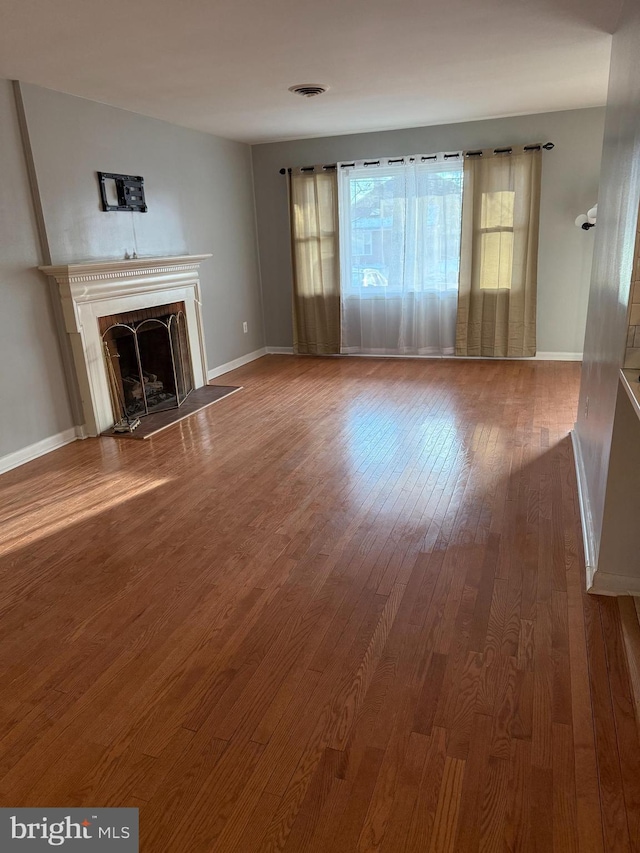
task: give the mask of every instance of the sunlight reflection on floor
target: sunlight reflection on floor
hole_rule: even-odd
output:
[[[0,542],[0,556],[5,556],[17,549],[33,544],[46,537],[61,531],[169,483],[171,478],[147,477],[128,473],[109,476],[88,482],[72,483],[65,487],[57,487],[47,492],[45,483],[30,484],[38,498],[30,502],[20,501],[19,508],[12,512],[12,503],[5,499],[11,496],[5,491],[3,495],[4,511],[0,512],[0,526],[3,532]]]

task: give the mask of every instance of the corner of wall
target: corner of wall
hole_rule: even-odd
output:
[[[259,249],[258,224],[258,216],[256,196],[253,154],[253,150],[254,146],[250,146],[250,157],[251,179],[255,240],[256,263],[258,278],[258,284],[261,316],[262,320],[262,343],[265,348],[267,343],[266,336],[266,326],[264,306],[264,295],[261,256]]]
[[[579,434],[575,427],[571,432],[580,513],[585,561],[586,579],[586,587],[589,592],[593,584],[594,577],[597,572],[597,547],[594,533],[593,520],[587,485]]]
[[[13,79],[12,83],[27,175],[31,193],[32,207],[36,224],[42,264],[49,265],[52,261],[42,202],[30,135],[21,82]],[[61,305],[53,283],[49,282],[49,298],[57,331],[58,349],[66,382],[67,397],[74,424],[79,428],[83,423],[81,397],[74,366],[71,348],[65,328]]]

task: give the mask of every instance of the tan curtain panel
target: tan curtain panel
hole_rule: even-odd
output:
[[[321,166],[312,171],[293,170],[289,178],[291,227],[292,235],[294,352],[302,354],[331,354],[340,352],[340,280],[337,179],[335,171],[323,171]]]
[[[541,172],[541,150],[526,151],[514,148],[512,154],[496,154],[491,150],[464,159],[464,177],[460,278],[456,335],[456,356],[514,357],[534,356],[536,352],[537,263]]]

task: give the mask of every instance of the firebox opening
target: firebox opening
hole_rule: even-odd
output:
[[[180,406],[193,389],[193,381],[184,302],[99,318],[99,324],[104,347],[105,363],[116,424],[123,419],[137,418],[156,412]]]

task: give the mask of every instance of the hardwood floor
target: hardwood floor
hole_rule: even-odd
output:
[[[0,614],[0,805],[139,806],[142,851],[180,853],[284,851],[291,853],[526,851],[635,851],[640,849],[640,749],[617,602],[584,594],[584,569],[570,438],[577,401],[579,365],[569,363],[322,359],[269,356],[223,377],[246,388],[146,443],[97,440],[75,443],[0,478],[2,524]]]

